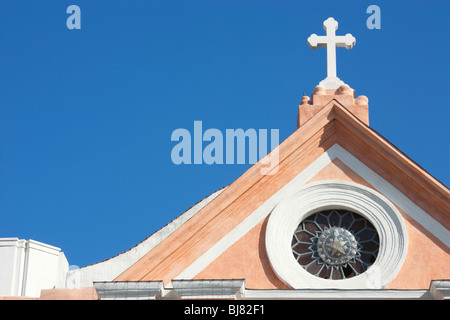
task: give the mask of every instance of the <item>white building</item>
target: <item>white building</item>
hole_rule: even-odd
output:
[[[39,297],[42,289],[60,288],[64,288],[66,284],[66,277],[69,266],[67,259],[61,249],[47,244],[32,240],[26,240],[15,238],[0,238],[0,296],[16,296]]]

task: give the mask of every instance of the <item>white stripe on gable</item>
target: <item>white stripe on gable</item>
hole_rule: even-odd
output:
[[[435,236],[447,246],[450,246],[450,231],[443,226],[410,200],[397,189],[373,171],[339,145],[335,144],[271,197],[267,200],[244,220],[177,276],[175,279],[192,279],[230,247],[269,215],[275,206],[282,200],[289,196],[299,188],[305,184],[336,158],[340,160],[346,165],[394,203],[402,210],[424,227],[428,231]]]

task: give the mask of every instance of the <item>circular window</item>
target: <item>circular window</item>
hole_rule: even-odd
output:
[[[270,264],[278,278],[294,289],[381,289],[392,281],[400,269],[406,256],[408,246],[406,229],[401,214],[387,198],[375,190],[352,182],[328,180],[308,184],[294,190],[274,207],[267,223],[265,245]]]
[[[379,243],[379,238],[375,228],[367,219],[353,212],[346,210],[325,210],[314,214],[308,217],[301,222],[296,229],[292,238],[292,253],[299,264],[307,271],[317,277],[334,280],[351,278],[364,272],[375,262],[378,253]]]

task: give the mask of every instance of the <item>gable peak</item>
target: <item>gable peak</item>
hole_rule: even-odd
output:
[[[355,91],[347,85],[345,84],[335,89],[327,89],[321,86],[316,86],[312,94],[311,98],[305,95],[302,97],[298,112],[297,123],[298,128],[311,118],[321,109],[331,101],[335,100],[341,104],[360,120],[367,125],[369,125],[368,108],[368,97],[361,95],[355,98]]]
[[[327,48],[327,77],[316,86],[310,99],[306,94],[302,98],[299,108],[297,125],[298,123],[298,128],[312,117],[324,106],[332,100],[336,100],[360,120],[367,125],[369,124],[368,115],[368,98],[364,96],[355,97],[355,91],[337,77],[336,66],[336,47],[343,47],[347,49],[352,49],[356,43],[355,37],[348,33],[344,36],[335,35],[338,28],[338,22],[331,17],[324,21],[323,25],[326,35],[320,36],[313,34],[307,39],[308,45],[314,50],[321,46]]]

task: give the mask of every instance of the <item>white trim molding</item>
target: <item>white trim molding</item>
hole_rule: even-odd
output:
[[[407,232],[401,215],[393,204],[384,196],[372,189],[352,182],[331,180],[312,183],[301,188],[290,197],[280,202],[274,209],[268,221],[265,240],[267,253],[273,270],[281,280],[294,289],[318,288],[353,289],[381,289],[394,279],[401,267],[406,256],[408,243],[407,238]],[[291,245],[292,237],[298,225],[307,217],[316,212],[330,209],[346,209],[359,214],[371,222],[377,230],[380,242],[378,255],[373,265],[365,272],[352,278],[337,280],[324,279],[313,275],[306,271],[296,260],[292,252]]]

